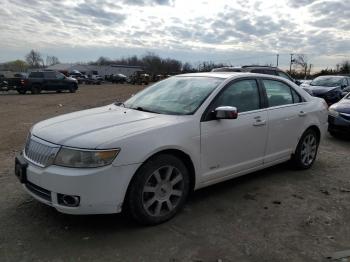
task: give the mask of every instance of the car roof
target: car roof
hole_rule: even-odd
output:
[[[281,79],[285,80],[287,79],[278,76],[266,74],[253,73],[245,72],[202,72],[200,73],[193,73],[183,74],[175,76],[176,77],[180,77],[178,76],[185,77],[209,77],[226,79],[233,78],[231,79],[243,77],[245,78],[248,77],[260,77],[277,79]]]
[[[322,75],[324,76],[319,76],[316,78],[322,78],[320,77],[324,78],[328,77],[337,78],[343,78],[347,76],[335,75]]]
[[[236,72],[202,72],[200,73],[190,73],[178,75],[176,76],[189,77],[212,77],[225,79],[229,78],[233,76],[246,76],[247,74],[248,73]]]

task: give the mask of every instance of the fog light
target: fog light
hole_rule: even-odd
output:
[[[57,194],[57,196],[58,204],[69,207],[75,207],[79,206],[80,202],[80,198],[79,196],[69,195],[61,194]]]

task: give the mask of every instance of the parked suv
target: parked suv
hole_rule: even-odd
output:
[[[31,72],[25,82],[21,91],[23,94],[29,91],[33,94],[39,94],[42,90],[51,91],[55,91],[59,92],[65,90],[67,90],[74,94],[78,88],[78,82],[75,78],[67,77],[62,73],[55,71],[37,71],[35,72]]]
[[[216,68],[212,69],[212,72],[246,72],[263,74],[274,75],[282,77],[295,83],[299,85],[302,83],[297,80],[295,80],[290,76],[286,73],[280,69],[276,67],[267,66],[251,65],[246,65],[248,66],[236,67],[226,67]]]
[[[158,82],[135,95],[125,102],[63,115],[37,123],[31,130],[22,154],[16,157],[15,173],[29,194],[40,201],[54,207],[59,211],[70,214],[86,214],[117,213],[126,208],[133,218],[143,224],[158,224],[171,218],[182,208],[190,191],[236,177],[290,160],[297,169],[309,169],[316,159],[318,147],[327,127],[328,110],[324,100],[310,95],[292,82],[275,76],[244,73],[220,73],[211,72],[180,75]]]

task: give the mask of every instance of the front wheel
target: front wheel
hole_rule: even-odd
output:
[[[78,87],[75,85],[73,85],[69,90],[70,93],[75,93]]]
[[[296,150],[295,153],[292,158],[292,161],[294,165],[297,169],[306,169],[310,168],[313,164],[316,158],[319,144],[319,138],[316,132],[312,129],[308,129],[302,136],[299,142]]]
[[[171,219],[183,207],[188,195],[189,189],[189,174],[185,165],[175,156],[163,154],[165,155],[159,155],[146,162],[137,172],[131,183],[127,197],[127,207],[133,219],[142,224],[149,225],[156,225]]]

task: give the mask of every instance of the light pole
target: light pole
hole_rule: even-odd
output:
[[[277,63],[276,63],[278,68],[279,64],[279,54],[275,55],[277,56]]]
[[[293,55],[295,54],[290,54],[291,57],[290,62],[290,69],[289,74],[291,74],[292,67],[293,59]]]

